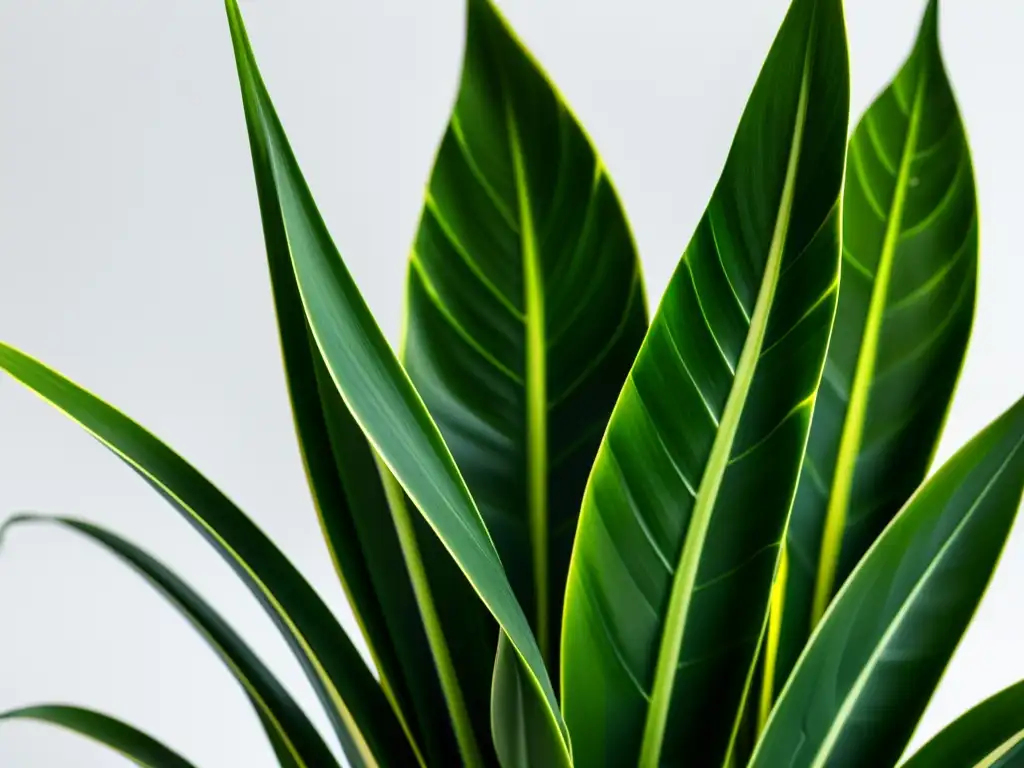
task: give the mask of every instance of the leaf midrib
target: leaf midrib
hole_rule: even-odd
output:
[[[812,607],[811,628],[820,620],[832,598],[845,529],[857,460],[860,452],[871,385],[874,377],[882,325],[888,298],[889,286],[896,249],[901,233],[904,208],[910,180],[910,172],[917,143],[928,75],[927,61],[921,57],[916,92],[902,154],[874,284],[839,445],[831,490],[827,506]]]
[[[658,768],[684,633],[701,555],[718,495],[728,463],[766,334],[768,320],[779,278],[783,253],[791,220],[796,181],[808,106],[814,30],[810,29],[791,144],[782,194],[764,274],[734,379],[698,491],[678,566],[674,575],[668,609],[666,613],[639,759],[639,768]]]
[[[547,490],[548,480],[547,441],[547,350],[543,272],[540,262],[529,194],[524,158],[513,108],[506,95],[505,102],[506,119],[516,187],[523,272],[525,322],[525,375],[527,494],[535,605],[535,630],[542,657],[547,662],[550,656],[550,636],[548,575],[549,543]]]

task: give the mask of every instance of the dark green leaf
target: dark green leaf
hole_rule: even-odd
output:
[[[983,701],[942,730],[909,759],[901,768],[1008,768],[1023,757],[1021,747],[1024,742],[1024,680]]]
[[[328,768],[337,764],[318,732],[288,693],[236,632],[190,587],[165,566],[131,543],[110,532],[84,521],[66,518],[31,515],[19,515],[8,520],[0,529],[0,541],[11,525],[35,522],[54,523],[65,526],[106,547],[141,574],[173,604],[197,629],[223,660],[249,696],[276,750],[278,743],[298,768]]]
[[[262,725],[267,735],[278,762],[279,768],[302,768],[302,766],[295,758],[271,721],[259,708],[254,701],[252,702]]]
[[[311,334],[299,294],[273,181],[268,172],[255,175],[286,376],[298,439],[310,487],[331,556],[380,675],[382,685],[431,764],[450,764],[458,758],[449,718],[372,449],[348,411],[326,369]],[[266,167],[265,149],[261,137],[261,121],[246,110],[254,167]],[[241,77],[245,79],[246,43],[239,16],[230,14],[235,50],[240,57]]]
[[[299,291],[314,340],[343,401],[380,458],[427,521],[509,637],[525,665],[531,693],[544,702],[550,729],[558,732],[563,751],[568,755],[568,738],[538,644],[509,583],[490,535],[439,431],[424,406],[422,400],[378,328],[330,238],[296,162],[246,42],[236,5],[229,0],[244,103],[249,117],[251,141],[255,144],[256,172],[266,190],[275,196]],[[448,696],[449,709],[456,709],[455,698]],[[430,614],[431,608],[420,604],[421,614]],[[452,712],[458,727],[458,713]]]
[[[774,687],[778,691],[830,599],[877,536],[923,480],[933,456],[963,360],[972,323],[977,279],[978,222],[973,174],[967,140],[939,51],[937,0],[931,0],[915,48],[898,75],[863,117],[850,142],[843,210],[844,259],[836,320],[798,493],[787,538],[788,577],[786,581]]]
[[[839,263],[839,210],[848,117],[848,66],[840,0],[795,0],[780,30],[744,112],[721,179],[672,280],[616,406],[588,486],[569,579],[563,635],[563,691],[565,716],[576,738],[575,749],[579,765],[722,764],[731,749],[751,683],[780,544],[795,489],[835,308]]]
[[[81,425],[146,480],[211,544],[236,572],[282,631],[316,690],[352,763],[413,765],[415,759],[399,723],[380,688],[347,635],[315,591],[273,543],[227,497],[181,457],[138,424],[56,372],[11,347],[0,343],[0,367]]]
[[[490,711],[493,742],[502,768],[567,768],[572,764],[567,761],[554,733],[547,725],[546,714],[540,701],[530,694],[528,678],[521,663],[504,634],[500,638],[494,663]]]
[[[489,0],[468,0],[466,52],[458,98],[435,163],[411,259],[403,362],[447,442],[478,504],[553,675],[557,675],[557,655],[566,575],[584,487],[609,415],[646,330],[645,304],[635,249],[625,217],[607,173],[578,122]],[[494,659],[494,640],[479,652]]]
[[[908,502],[845,583],[808,644],[776,704],[751,763],[752,768],[895,765],[972,616],[993,571],[1020,504],[1024,478],[1024,398],[956,453]]]
[[[29,719],[56,725],[90,738],[118,752],[144,768],[195,768],[192,764],[151,737],[124,723],[106,715],[77,707],[62,705],[39,705],[0,713],[0,720]]]

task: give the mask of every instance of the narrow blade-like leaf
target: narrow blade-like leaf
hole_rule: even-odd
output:
[[[930,740],[906,762],[902,764],[902,768],[1004,768],[1019,765],[1024,756],[1024,680],[1003,690],[980,703],[948,725]]]
[[[466,49],[458,98],[435,162],[409,268],[404,363],[450,448],[478,504],[553,675],[557,674],[557,657],[566,574],[584,487],[609,415],[646,330],[646,311],[636,252],[622,208],[605,169],[581,127],[490,0],[468,0]],[[494,659],[494,642],[480,651]]]
[[[191,763],[148,735],[114,718],[94,711],[72,706],[51,704],[34,706],[0,713],[0,720],[33,720],[59,726],[92,739],[116,751],[143,768],[196,768]]]
[[[834,312],[839,263],[839,210],[848,117],[848,70],[843,16],[840,0],[794,0],[750,98],[711,202],[673,277],[616,406],[588,486],[569,579],[563,635],[563,691],[565,715],[573,733],[587,734],[574,746],[581,765],[720,764],[726,759],[751,683],[779,549],[794,493]]]
[[[522,664],[504,633],[500,639],[494,664],[490,713],[494,747],[503,768],[567,768],[568,764],[553,731],[547,726],[546,715],[538,698],[530,693],[528,676],[524,672]]]
[[[316,690],[349,757],[354,762],[412,765],[415,758],[399,723],[378,684],[343,629],[315,591],[268,537],[228,498],[181,457],[138,424],[56,372],[15,349],[0,342],[0,367],[77,422],[145,479],[162,496],[211,544],[245,583],[282,632]]]
[[[452,730],[373,451],[339,395],[315,345],[302,306],[271,174],[266,170],[255,175],[286,377],[298,440],[314,502],[330,554],[381,678],[381,683],[404,723],[430,763],[447,764],[457,759]],[[245,109],[254,167],[268,167],[260,117]],[[233,46],[244,81],[248,46],[240,16],[229,8]]]
[[[541,653],[527,619],[512,590],[495,547],[471,495],[441,435],[416,390],[378,328],[329,235],[301,173],[243,35],[237,35],[242,44],[237,57],[244,101],[251,120],[251,139],[259,144],[256,172],[275,196],[298,287],[313,337],[343,401],[378,455],[437,535],[503,629],[525,665],[531,692],[543,701],[551,729],[558,731],[565,754],[569,755],[568,738]],[[241,20],[233,0],[228,0],[234,26],[241,30]]]
[[[287,753],[298,768],[328,768],[338,764],[313,725],[290,695],[244,641],[205,600],[164,565],[133,544],[110,532],[87,522],[68,518],[33,515],[19,515],[6,521],[0,529],[0,542],[10,526],[28,523],[53,523],[68,527],[110,550],[141,574],[191,622],[223,660],[250,698],[273,744]]]
[[[935,450],[965,353],[972,322],[977,276],[978,223],[972,166],[966,137],[939,51],[937,0],[930,0],[915,48],[898,75],[863,117],[850,141],[843,208],[844,259],[836,320],[787,541],[788,577],[779,587],[782,610],[773,687],[777,693],[828,602],[867,549],[924,478]]]
[[[1024,398],[956,453],[909,501],[850,576],[816,630],[782,692],[751,761],[752,768],[895,765],[972,616],[993,571],[1020,504],[1024,478]]]

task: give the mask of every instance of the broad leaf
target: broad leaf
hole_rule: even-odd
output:
[[[8,520],[0,529],[0,541],[10,526],[33,522],[56,523],[76,531],[113,552],[143,576],[173,604],[196,628],[223,660],[250,698],[272,743],[284,751],[298,768],[328,768],[338,764],[315,728],[290,695],[236,632],[190,587],[165,566],[131,543],[110,532],[89,523],[75,519],[32,515],[20,515]]]
[[[256,178],[271,281],[285,369],[297,436],[314,502],[330,553],[352,608],[380,674],[382,685],[431,764],[448,764],[458,760],[452,730],[372,448],[349,413],[323,363],[308,326],[296,282],[280,208],[270,173],[258,173]],[[255,167],[267,165],[259,117],[245,110]],[[244,80],[247,45],[240,16],[229,8],[232,39]]]
[[[580,765],[721,764],[727,757],[750,686],[779,549],[795,489],[835,308],[839,263],[839,210],[848,118],[848,72],[844,25],[840,0],[794,0],[744,112],[720,181],[668,288],[616,406],[588,486],[569,579],[563,635],[563,696],[565,716],[576,739],[576,757]]]
[[[92,739],[120,753],[143,768],[195,768],[192,764],[153,738],[122,722],[104,714],[72,706],[60,705],[39,705],[0,713],[0,720],[33,720],[59,726]]]
[[[378,328],[329,235],[302,176],[244,38],[236,5],[228,0],[236,30],[237,54],[244,103],[250,118],[250,138],[256,145],[256,172],[266,190],[275,196],[299,291],[315,343],[344,402],[379,457],[432,528],[508,636],[524,666],[531,692],[543,701],[548,722],[568,756],[568,738],[537,641],[509,583],[490,535],[439,431],[424,406],[422,400]],[[449,708],[456,705],[449,696]]]
[[[1024,760],[1024,680],[1005,689],[980,703],[942,730],[909,759],[900,768],[951,768],[960,766],[978,768],[1009,768],[1021,765]]]
[[[430,179],[425,206],[411,256],[403,361],[471,489],[552,672],[557,675],[557,655],[566,575],[584,487],[607,420],[646,330],[646,310],[635,249],[623,211],[606,171],[577,121],[489,0],[468,0],[467,41],[459,95]],[[494,641],[479,651],[494,660]]]
[[[416,761],[401,726],[377,683],[348,636],[315,591],[273,543],[227,497],[181,457],[138,424],[56,372],[11,347],[0,343],[0,367],[77,422],[145,479],[164,498],[210,543],[235,571],[281,630],[318,694],[350,760],[355,764],[412,765]]]
[[[863,117],[850,142],[843,210],[844,259],[836,320],[787,541],[788,576],[785,582],[774,688],[778,691],[830,599],[877,536],[923,480],[933,456],[963,360],[972,323],[977,277],[978,222],[973,174],[967,141],[939,51],[937,1],[931,0],[915,48],[898,75]]]
[[[753,768],[896,765],[987,585],[1019,507],[1024,486],[1024,398],[956,453],[912,498],[877,541],[837,595],[796,666],[773,711],[750,764]]]

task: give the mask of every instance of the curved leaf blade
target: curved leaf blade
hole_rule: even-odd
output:
[[[527,612],[552,676],[556,676],[565,579],[585,483],[610,413],[646,330],[646,309],[636,251],[624,213],[606,171],[581,126],[490,0],[468,0],[466,49],[458,97],[435,162],[409,267],[403,363],[447,442],[492,535],[518,599]],[[494,642],[480,652],[494,658]]]
[[[671,282],[617,404],[588,486],[570,573],[562,642],[564,711],[571,730],[588,735],[576,748],[581,765],[609,765],[690,762],[706,764],[725,761],[750,687],[779,546],[793,497],[833,317],[839,263],[839,209],[848,116],[848,70],[841,3],[834,0],[796,0],[787,14],[745,110],[724,170],[705,214]]]
[[[528,676],[524,671],[521,659],[516,655],[506,636],[502,633],[498,644],[491,685],[490,722],[494,747],[502,768],[571,768],[572,764],[559,744],[555,733],[548,727],[546,714],[540,701],[530,693]]]
[[[870,550],[838,594],[815,633],[778,700],[751,761],[752,768],[840,765],[894,765],[901,755],[945,667],[968,624],[992,574],[1020,504],[1024,480],[1024,398],[974,438],[919,489]]]
[[[411,764],[416,760],[399,723],[380,688],[347,635],[315,591],[267,536],[227,497],[181,457],[134,421],[56,372],[8,345],[0,343],[0,368],[78,423],[135,471],[175,508],[232,567],[280,629],[313,685],[350,760],[356,763]]]
[[[139,573],[191,622],[221,658],[249,696],[274,746],[288,756],[297,768],[327,768],[338,765],[331,752],[299,706],[245,642],[203,598],[164,565],[138,547],[113,533],[91,523],[70,518],[36,515],[18,515],[7,520],[0,529],[0,542],[12,526],[33,523],[47,523],[59,525],[75,531],[110,551]]]
[[[332,560],[380,675],[381,684],[414,743],[419,744],[429,763],[449,764],[459,759],[452,729],[373,450],[341,398],[323,362],[306,319],[292,265],[286,233],[270,172],[255,175],[285,373],[298,441],[314,503]],[[261,121],[246,109],[246,119],[254,167],[267,164],[261,133]],[[247,46],[242,18],[229,10],[234,48],[244,81]]]
[[[970,766],[974,768],[1010,768],[1016,752],[1024,742],[1024,680],[1001,691],[975,706],[937,734],[907,761],[902,764],[902,768],[943,768],[955,766]]]
[[[0,713],[0,720],[33,720],[59,726],[92,739],[120,753],[143,768],[195,768],[192,764],[156,740],[131,726],[111,717],[94,711],[72,706],[51,704],[28,707]]]
[[[774,689],[778,691],[826,606],[860,558],[924,478],[933,457],[963,361],[972,324],[977,280],[978,220],[972,167],[967,140],[938,46],[938,0],[930,0],[913,52],[895,79],[864,115],[850,142],[844,201],[844,262],[835,326],[787,541],[789,563]]]
[[[501,626],[525,664],[532,691],[545,703],[549,726],[558,732],[565,752],[569,755],[568,737],[543,659],[528,621],[511,588],[497,552],[474,501],[438,429],[409,378],[379,330],[330,237],[303,178],[244,37],[236,3],[227,0],[238,42],[236,49],[244,103],[253,120],[252,138],[260,143],[260,155],[266,161],[256,167],[276,196],[299,290],[314,339],[340,395],[382,462],[399,482]]]

